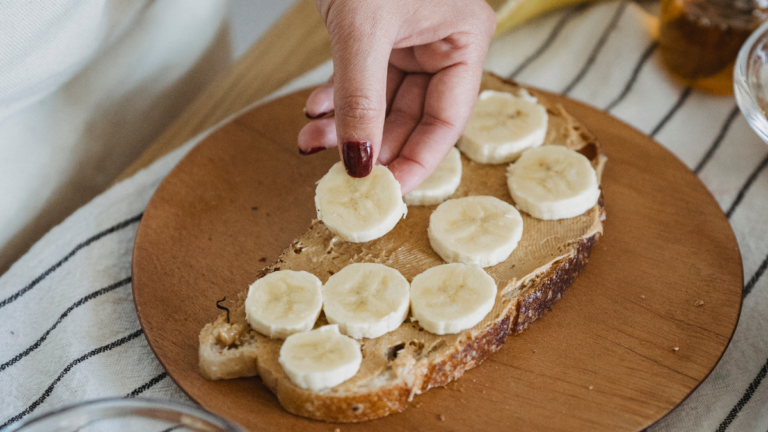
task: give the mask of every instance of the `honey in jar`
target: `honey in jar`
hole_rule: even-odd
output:
[[[688,86],[717,94],[730,94],[733,90],[733,69],[739,49],[748,37],[768,16],[768,0],[662,0],[659,39],[659,50],[664,63],[672,74]]]

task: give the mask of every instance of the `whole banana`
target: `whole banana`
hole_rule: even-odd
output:
[[[597,1],[595,0],[487,0],[489,4],[496,12],[497,20],[496,36],[530,19],[560,7],[588,1]]]

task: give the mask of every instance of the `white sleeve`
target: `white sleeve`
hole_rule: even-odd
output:
[[[0,121],[16,110],[49,94],[71,78],[86,65],[95,54],[125,29],[128,25],[151,0],[49,0],[42,2],[30,2],[18,0],[0,2],[0,83]]]

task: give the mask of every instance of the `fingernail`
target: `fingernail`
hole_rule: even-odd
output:
[[[320,113],[315,116],[310,115],[305,109],[304,113],[307,118],[312,120],[320,118],[325,116],[329,114],[331,111]]]
[[[343,143],[342,150],[344,164],[347,172],[351,177],[360,178],[365,177],[371,173],[373,161],[372,148],[371,143],[364,141],[352,141]]]
[[[310,155],[316,153],[317,153],[326,149],[325,147],[315,147],[305,151],[303,149],[299,148],[299,153],[302,155]]]

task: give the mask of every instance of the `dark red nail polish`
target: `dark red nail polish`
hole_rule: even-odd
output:
[[[312,120],[320,118],[325,116],[329,114],[330,112],[331,111],[320,113],[315,116],[310,115],[309,113],[305,111],[305,115],[307,118]]]
[[[365,177],[371,173],[373,161],[372,147],[370,143],[365,141],[351,141],[343,143],[342,147],[343,161],[347,172],[351,177],[360,178]]]
[[[325,147],[314,147],[307,151],[305,151],[300,148],[299,149],[299,153],[302,155],[310,155],[316,153],[317,153],[326,149]]]

